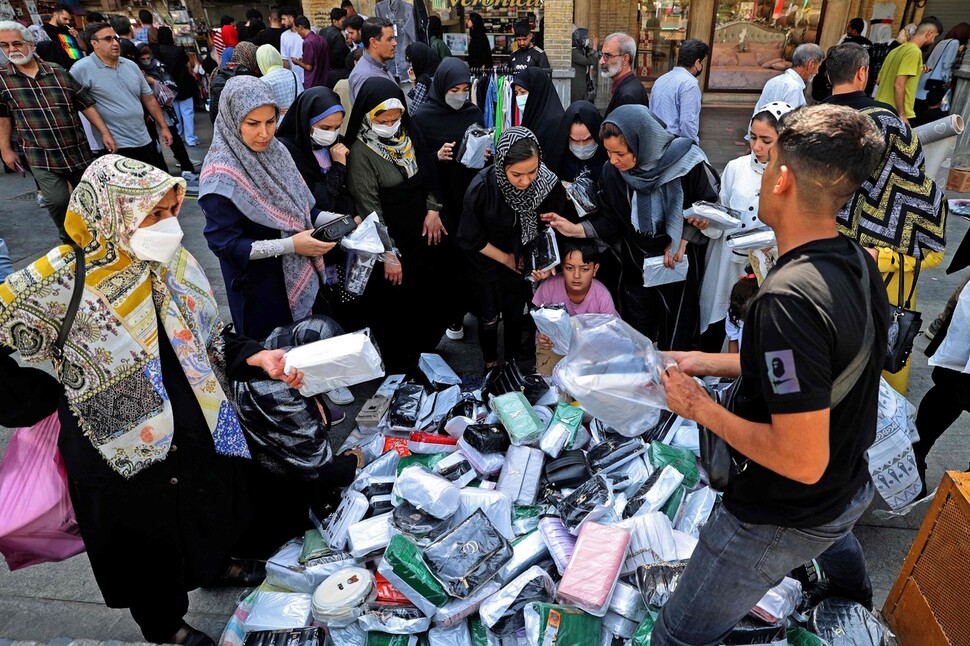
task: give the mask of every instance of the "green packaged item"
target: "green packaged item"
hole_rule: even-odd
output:
[[[659,613],[654,608],[649,608],[647,617],[641,622],[632,638],[631,646],[650,646],[652,631]]]
[[[789,646],[828,646],[828,642],[804,628],[795,626],[788,628],[786,636]]]
[[[399,476],[406,467],[415,464],[420,464],[428,468],[429,470],[434,471],[434,466],[449,455],[449,453],[434,453],[430,454],[413,454],[406,456],[400,458],[397,467],[397,475]]]
[[[681,484],[674,491],[660,510],[663,513],[670,519],[672,525],[676,525],[685,498],[688,490]]]
[[[492,408],[498,416],[502,424],[509,435],[513,445],[520,446],[532,444],[539,439],[544,430],[544,426],[536,413],[526,398],[521,392],[515,391],[494,398],[491,403]]]
[[[683,486],[692,491],[699,482],[699,473],[695,454],[688,450],[668,445],[658,441],[652,441],[649,450],[649,457],[652,467],[660,468],[666,465],[671,465],[684,475]]]
[[[307,561],[331,555],[331,550],[327,542],[317,528],[305,531],[301,553],[297,561],[301,564],[305,564]]]
[[[408,646],[411,635],[401,634],[397,635],[374,631],[367,632],[367,637],[366,646]]]
[[[415,544],[399,533],[391,538],[377,570],[394,585],[413,603],[428,616],[433,616],[437,608],[444,606],[450,598],[440,583],[434,578],[423,560],[421,552]]]
[[[473,646],[489,646],[489,639],[487,629],[483,623],[479,615],[476,613],[475,615],[468,619],[469,630],[472,638]]]
[[[525,607],[524,614],[526,635],[528,643],[538,646],[594,644],[599,642],[601,626],[601,618],[589,614],[575,607],[539,602],[534,602]]]
[[[518,536],[529,533],[538,528],[538,523],[542,512],[544,508],[538,505],[528,506],[523,506],[513,505],[512,514],[512,523],[514,535]]]
[[[544,432],[539,442],[539,448],[552,458],[558,457],[562,451],[574,448],[578,430],[581,426],[584,412],[582,408],[563,403],[558,403],[549,426]]]

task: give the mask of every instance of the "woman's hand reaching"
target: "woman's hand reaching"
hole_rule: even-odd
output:
[[[304,231],[292,236],[295,252],[300,255],[308,257],[318,257],[324,255],[337,245],[333,242],[326,242],[318,240],[312,237],[313,229]]]

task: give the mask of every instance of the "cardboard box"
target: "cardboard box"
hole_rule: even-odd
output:
[[[952,168],[949,172],[947,184],[946,186],[947,190],[964,193],[970,192],[970,168]]]

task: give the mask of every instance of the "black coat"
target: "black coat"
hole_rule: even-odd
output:
[[[618,86],[612,96],[605,113],[604,118],[608,116],[615,109],[623,105],[636,104],[649,107],[648,102],[648,95],[643,85],[633,72],[621,80]]]

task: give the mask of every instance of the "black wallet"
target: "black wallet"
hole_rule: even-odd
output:
[[[546,482],[555,489],[573,488],[587,481],[591,477],[582,450],[565,451],[558,457],[547,462],[544,470]]]
[[[346,235],[355,230],[357,226],[353,216],[347,215],[335,219],[315,229],[311,235],[315,239],[326,242],[337,242]]]

